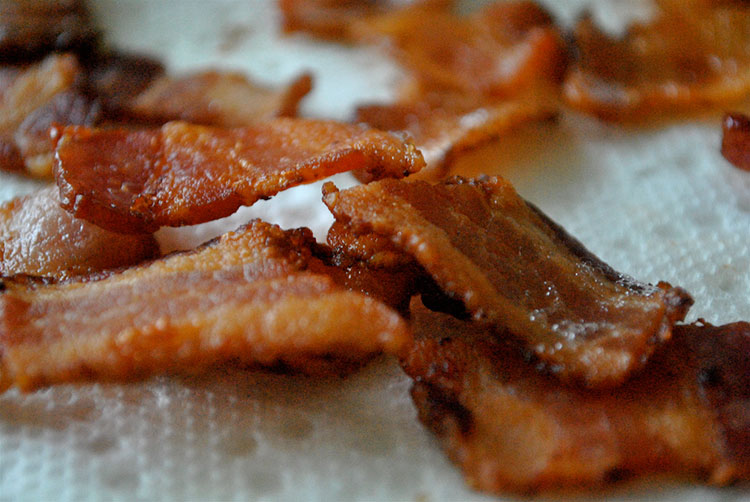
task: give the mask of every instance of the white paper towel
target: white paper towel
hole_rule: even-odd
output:
[[[325,379],[220,370],[195,378],[162,377],[138,384],[62,385],[23,396],[14,390],[0,396],[0,500],[312,500],[402,500],[423,502],[490,499],[467,488],[458,470],[448,462],[435,441],[419,424],[408,393],[410,383],[394,362],[385,357],[347,379]],[[613,267],[648,282],[665,280],[688,289],[696,300],[689,319],[703,318],[715,324],[750,318],[750,175],[730,167],[719,154],[720,116],[645,129],[613,127],[575,114],[565,114],[558,123],[528,128],[490,148],[492,163],[465,165],[466,173],[497,173],[512,179],[518,189]],[[208,66],[239,68],[266,83],[283,83],[308,68],[316,74],[315,90],[302,107],[306,115],[347,118],[355,102],[387,99],[400,74],[376,49],[342,47],[297,36],[282,38],[278,35],[279,17],[271,0],[105,0],[91,5],[111,44],[124,48],[146,51],[166,61],[172,73]],[[331,220],[320,201],[320,184],[296,189],[235,215],[224,225],[235,226],[252,215],[287,226],[310,226],[321,236]],[[748,501],[747,487],[716,489],[649,481],[579,498],[585,500]],[[592,4],[609,29],[617,32],[626,16],[643,16],[650,6],[645,2],[595,1],[546,1],[563,22],[571,22],[584,4]],[[192,245],[220,231],[216,224],[188,231],[164,231],[161,236],[168,247]],[[31,190],[36,184],[0,173],[0,199]],[[337,178],[339,186],[353,182],[347,177]]]

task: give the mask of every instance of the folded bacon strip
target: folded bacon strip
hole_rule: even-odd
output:
[[[574,32],[577,58],[564,83],[564,95],[569,105],[607,120],[636,120],[660,114],[731,102],[745,97],[750,89],[750,49],[747,42],[750,38],[750,6],[741,0],[710,2],[695,0],[687,3],[661,0],[659,13],[653,21],[633,24],[622,38],[613,38],[599,29],[590,18],[581,19]]]
[[[242,205],[248,205],[293,186],[318,180],[337,173],[361,168],[377,178],[387,176],[400,177],[419,170],[424,164],[421,154],[412,146],[387,133],[337,122],[279,118],[254,126],[232,129],[206,127],[177,122],[165,124],[161,129],[132,131],[120,130],[96,130],[73,127],[64,128],[59,132],[56,153],[56,178],[61,191],[62,205],[76,216],[108,229],[125,233],[148,232],[163,226],[176,226],[200,223],[229,215]]]
[[[441,184],[384,180],[338,192],[331,184],[324,185],[324,200],[337,220],[349,224],[354,232],[386,235],[402,250],[412,255],[449,297],[462,302],[475,319],[484,319],[511,333],[550,370],[564,379],[579,381],[590,387],[615,386],[641,366],[657,345],[670,337],[673,323],[683,318],[692,300],[685,291],[662,282],[656,287],[640,283],[613,270],[595,257],[551,220],[519,197],[511,185],[500,178],[469,180],[456,178]]]
[[[450,458],[461,467],[468,483],[476,489],[499,494],[511,490],[521,492],[606,484],[628,476],[662,474],[699,479],[721,484],[750,477],[750,372],[750,323],[739,323],[722,326],[675,326],[674,337],[653,356],[644,369],[615,390],[595,391],[565,386],[553,376],[540,374],[513,346],[506,344],[488,324],[460,320],[420,308],[412,316],[415,341],[402,363],[405,370],[415,381],[411,392],[422,422],[437,435]]]
[[[104,270],[133,265],[158,256],[159,246],[151,234],[126,235],[109,232],[83,220],[77,219],[60,207],[58,187],[50,186],[29,195],[19,197],[0,206],[0,278],[20,274],[50,278],[61,279],[90,274]]]
[[[129,113],[142,120],[161,124],[171,120],[180,120],[205,125],[228,127],[239,127],[253,124],[276,117],[295,116],[299,102],[312,88],[312,76],[304,73],[287,85],[277,89],[260,85],[249,80],[245,75],[234,72],[223,72],[210,70],[178,78],[165,76],[157,80],[135,98],[128,108]]]
[[[732,164],[736,167],[743,170],[750,171],[750,117],[739,113],[732,113],[725,116],[723,121],[722,128],[723,132],[721,150],[722,155]]]
[[[36,286],[24,281],[5,280],[0,299],[0,386],[15,385],[24,391],[53,383],[87,379],[110,380],[131,380],[161,373],[193,372],[224,363],[283,365],[306,369],[311,361],[330,358],[351,362],[362,361],[383,350],[397,354],[407,340],[408,330],[400,316],[378,301],[336,285],[330,277],[318,271],[325,268],[311,253],[315,242],[309,229],[286,231],[257,220],[194,251],[174,255],[95,280]]]
[[[366,19],[413,4],[436,9],[448,9],[454,4],[453,0],[315,0],[279,0],[279,7],[283,17],[283,30],[288,33],[301,31],[309,33],[322,38],[350,41],[357,39],[356,25]]]
[[[92,26],[83,1],[79,0],[0,0],[0,61],[27,61],[54,51],[62,51],[89,48],[94,40],[96,33]]]

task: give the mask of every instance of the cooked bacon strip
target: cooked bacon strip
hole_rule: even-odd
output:
[[[181,120],[198,124],[228,127],[238,127],[250,125],[277,117],[288,116],[295,116],[299,102],[312,88],[312,76],[304,73],[287,85],[278,89],[262,86],[249,80],[245,75],[233,72],[205,71],[181,78],[163,77],[154,82],[138,96],[128,108],[130,113],[143,120],[160,123],[172,120]]]
[[[460,320],[421,308],[412,313],[415,341],[403,363],[404,370],[416,381],[411,392],[422,422],[437,435],[448,455],[461,468],[468,483],[475,489],[500,494],[511,490],[521,492],[606,484],[627,476],[661,474],[695,478],[721,484],[738,479],[750,479],[750,382],[750,323],[739,323],[722,326],[675,326],[674,337],[653,356],[644,369],[618,388],[600,392],[562,385],[554,376],[542,374],[487,324]]]
[[[311,361],[328,358],[360,362],[383,350],[398,353],[408,338],[406,323],[395,312],[379,302],[336,285],[327,275],[307,270],[315,260],[310,253],[315,241],[310,230],[283,231],[275,226],[257,221],[236,232],[231,232],[197,250],[175,255],[97,280],[36,287],[7,279],[0,297],[0,387],[14,385],[25,391],[49,384],[86,379],[131,380],[164,373],[194,372],[223,363],[275,365],[279,363],[308,369]]]
[[[448,9],[454,4],[453,0],[332,0],[279,0],[279,5],[283,18],[283,30],[288,33],[300,31],[309,33],[322,38],[343,40],[347,41],[356,40],[357,36],[356,25],[365,19],[394,10],[410,4],[439,9]]]
[[[368,105],[358,107],[356,120],[382,130],[406,132],[419,150],[423,153],[427,167],[417,174],[417,178],[439,180],[448,175],[452,164],[462,153],[499,138],[525,123],[552,117],[557,109],[548,101],[527,99],[511,100],[498,100],[480,99],[467,95],[431,93],[418,100],[408,100],[390,105]],[[360,176],[366,182],[366,176]]]
[[[88,14],[82,0],[0,0],[0,61],[26,61],[53,51],[60,51],[86,48],[92,45],[96,34],[91,25]]]
[[[86,76],[73,55],[50,55],[40,63],[29,67],[6,71],[6,78],[0,80],[0,162],[0,169],[22,171],[33,176],[42,178],[51,176],[53,144],[49,136],[49,127],[52,123],[92,125],[100,115],[97,103],[81,89]]]
[[[405,131],[423,153],[428,167],[419,174],[420,178],[441,179],[447,175],[453,162],[461,153],[502,136],[523,123],[549,118],[557,112],[559,85],[566,62],[564,44],[548,13],[532,2],[519,1],[490,5],[469,16],[459,17],[446,12],[423,12],[419,9],[406,9],[390,16],[383,16],[369,23],[372,31],[386,37],[395,49],[396,55],[413,80],[398,101],[392,104],[362,106],[358,108],[356,120],[384,130]]]
[[[736,167],[743,170],[750,171],[750,118],[743,114],[737,113],[734,113],[725,115],[722,126],[723,132],[721,151],[722,155],[732,164]]]
[[[537,88],[558,84],[565,68],[566,57],[562,38],[546,11],[531,1],[492,4],[468,16],[461,17],[442,10],[418,8],[404,9],[393,14],[379,17],[368,23],[372,36],[385,38],[404,68],[415,76],[422,88],[505,97],[529,92]]]
[[[639,283],[616,272],[588,252],[583,246],[547,217],[521,199],[509,183],[499,178],[468,180],[456,179],[435,186],[421,181],[409,182],[386,180],[338,192],[330,183],[324,186],[324,201],[337,219],[350,225],[355,232],[372,232],[390,237],[397,247],[414,256],[449,297],[464,303],[466,309],[477,319],[485,319],[512,333],[553,372],[567,380],[576,380],[592,387],[612,386],[620,383],[634,370],[641,366],[659,343],[670,337],[672,324],[683,318],[692,300],[684,290],[662,283],[657,287]]]
[[[413,147],[386,133],[336,122],[281,118],[245,128],[229,129],[205,127],[176,122],[165,124],[161,129],[136,131],[114,130],[96,130],[74,127],[64,128],[59,132],[56,153],[56,178],[61,191],[62,205],[76,216],[108,229],[125,233],[148,232],[163,226],[175,226],[200,223],[229,215],[242,205],[249,205],[262,198],[267,198],[289,187],[318,180],[337,173],[363,168],[375,177],[400,177],[419,170],[424,162],[420,153]]]
[[[661,0],[661,12],[651,22],[633,24],[622,39],[612,38],[598,29],[590,18],[582,19],[575,30],[575,44],[578,57],[564,84],[564,96],[571,106],[608,120],[636,120],[659,114],[730,102],[744,98],[750,90],[750,49],[747,43],[750,38],[750,6],[741,0],[716,2],[692,1],[688,3]]]
[[[59,279],[91,274],[102,270],[133,265],[157,256],[159,252],[158,244],[151,234],[135,235],[126,235],[109,232],[83,220],[76,219],[59,206],[59,191],[54,185],[26,196],[22,196],[0,206],[0,277],[21,274]]]

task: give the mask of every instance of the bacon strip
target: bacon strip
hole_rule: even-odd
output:
[[[125,233],[150,232],[161,226],[176,226],[200,223],[229,215],[242,205],[249,205],[262,198],[268,198],[289,187],[318,180],[337,173],[363,168],[375,177],[393,176],[400,177],[419,170],[424,164],[421,154],[413,147],[386,133],[360,127],[333,122],[282,118],[246,128],[230,129],[204,127],[178,122],[167,123],[159,130],[95,130],[73,127],[64,128],[59,132],[56,153],[56,175],[63,206],[77,217],[86,219],[104,228]]]
[[[197,250],[175,255],[96,280],[35,287],[23,282],[6,280],[0,298],[0,387],[14,385],[25,391],[49,384],[86,379],[109,380],[132,380],[162,373],[193,372],[224,363],[273,365],[281,363],[294,367],[308,368],[310,361],[329,358],[360,362],[383,350],[398,354],[408,337],[407,327],[398,314],[379,302],[336,285],[327,275],[312,270],[320,266],[310,252],[315,241],[310,230],[283,231],[275,226],[256,220],[245,228],[227,234]]]
[[[750,38],[750,9],[745,1],[735,0],[716,2],[694,0],[686,3],[660,0],[661,11],[652,22],[633,24],[622,39],[612,38],[596,27],[590,17],[581,20],[575,30],[575,45],[578,56],[564,83],[564,97],[571,106],[604,119],[618,121],[642,119],[666,112],[673,112],[735,101],[744,98],[750,89],[750,53],[747,42]]]
[[[415,382],[411,392],[422,422],[437,435],[450,458],[461,467],[468,483],[479,490],[500,494],[510,490],[522,492],[587,485],[602,485],[630,475],[670,474],[724,484],[737,479],[750,479],[750,372],[750,323],[739,323],[723,326],[676,326],[674,336],[638,374],[618,388],[605,391],[592,391],[563,385],[554,377],[540,374],[515,348],[502,341],[492,326],[457,319],[421,308],[412,313],[415,341],[402,365]]]
[[[205,71],[180,78],[162,77],[154,82],[138,96],[128,108],[130,113],[141,120],[159,123],[164,123],[171,120],[180,120],[205,125],[228,127],[238,127],[250,125],[277,117],[285,116],[290,117],[295,116],[299,102],[312,88],[312,76],[304,73],[287,85],[276,89],[259,85],[251,81],[243,74],[232,72]]]
[[[561,228],[520,198],[510,184],[498,177],[470,181],[457,178],[442,184],[385,180],[339,192],[330,184],[324,185],[324,201],[337,219],[350,225],[355,232],[366,233],[372,232],[390,237],[397,247],[413,256],[449,297],[461,302],[476,319],[485,319],[519,338],[527,350],[563,379],[579,381],[591,387],[615,386],[642,365],[658,344],[670,337],[672,324],[683,318],[692,300],[684,290],[662,283],[657,287],[639,283],[616,272],[592,255]]]
[[[133,265],[158,256],[159,246],[151,234],[133,235],[116,234],[74,217],[60,207],[57,187],[51,186],[26,196],[20,197],[0,206],[0,276],[5,277],[20,274],[60,279],[90,274],[104,270]]]
[[[521,124],[551,117],[557,112],[559,86],[566,63],[564,44],[548,13],[531,1],[492,4],[468,16],[459,17],[448,12],[414,8],[379,17],[367,23],[375,38],[384,37],[412,80],[397,103],[359,106],[356,120],[384,130],[405,131],[425,156],[428,168],[419,173],[421,178],[440,179],[446,176],[454,160],[463,153],[504,135]]]

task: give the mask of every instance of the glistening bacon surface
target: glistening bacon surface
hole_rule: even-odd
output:
[[[685,291],[662,283],[657,287],[639,283],[616,272],[596,258],[562,229],[521,199],[510,184],[499,178],[468,180],[457,178],[437,185],[416,181],[384,180],[338,192],[330,183],[324,187],[324,201],[337,219],[349,224],[355,232],[372,232],[390,237],[399,248],[415,257],[447,295],[460,302],[478,319],[485,319],[510,332],[532,353],[563,379],[576,380],[592,387],[613,386],[623,381],[629,373],[641,366],[658,344],[670,337],[672,324],[683,318],[692,300]]]
[[[721,484],[750,477],[750,407],[750,374],[746,371],[750,362],[750,325],[743,323],[721,326],[676,326],[673,338],[654,355],[643,370],[615,390],[596,391],[564,386],[555,377],[538,373],[515,348],[502,341],[491,327],[432,312],[423,307],[412,313],[415,341],[402,365],[415,382],[412,393],[421,421],[438,436],[450,458],[461,467],[468,483],[478,489],[499,494],[509,490],[525,492],[585,485],[601,485],[629,475],[667,474],[700,479]]]
[[[747,3],[739,0],[712,2],[698,0],[677,2],[661,0],[659,13],[653,21],[633,24],[622,38],[611,37],[598,28],[590,18],[582,19],[574,33],[577,59],[564,83],[564,95],[569,105],[608,120],[637,120],[668,111],[688,110],[708,105],[731,102],[744,98],[750,88],[750,48],[747,43],[750,38],[750,8]]]
[[[60,207],[57,187],[50,186],[29,195],[20,197],[0,206],[0,277],[21,274],[59,279],[89,274],[107,269],[132,265],[157,256],[159,252],[158,244],[151,234],[127,235],[113,233],[74,217]]]
[[[280,118],[250,127],[231,129],[198,126],[180,122],[167,123],[161,129],[133,131],[117,130],[96,130],[74,127],[64,128],[58,132],[55,173],[61,192],[62,205],[76,216],[115,231],[136,233],[152,231],[161,226],[176,226],[199,223],[227,216],[240,207],[271,196],[289,187],[322,179],[333,174],[357,169],[366,171],[373,177],[401,177],[421,169],[424,164],[421,154],[412,146],[387,133],[357,126],[325,121]]]
[[[305,369],[316,359],[333,358],[348,362],[361,361],[383,350],[398,353],[408,338],[407,327],[399,315],[378,301],[337,286],[328,275],[308,270],[317,266],[310,252],[315,240],[307,230],[283,231],[275,226],[257,221],[236,232],[231,232],[195,251],[177,254],[102,279],[36,287],[20,282],[6,280],[0,298],[0,387],[14,384],[24,391],[54,383],[85,379],[112,380],[131,380],[161,373],[194,372],[222,363],[284,364]]]
[[[295,116],[299,102],[312,88],[312,78],[310,74],[302,74],[287,85],[276,88],[265,87],[251,81],[243,74],[232,72],[206,71],[182,77],[162,77],[154,82],[138,96],[128,108],[128,112],[145,121],[163,123],[172,120],[181,120],[197,124],[227,127],[239,127],[253,124],[277,117],[286,116],[291,117]]]

